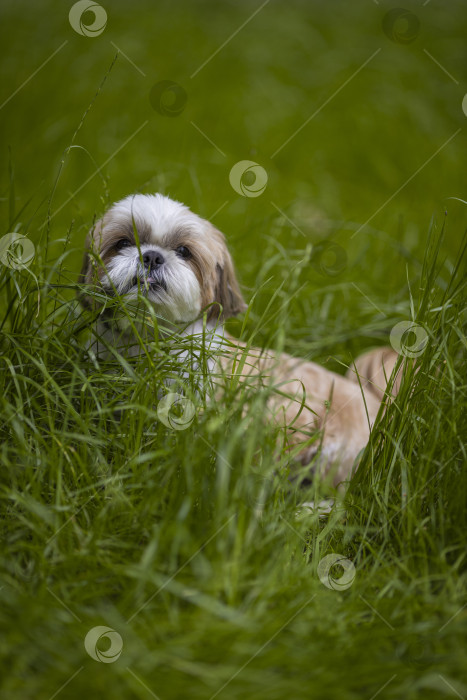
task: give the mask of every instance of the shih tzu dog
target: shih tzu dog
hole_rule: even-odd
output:
[[[82,296],[83,302],[99,311],[96,348],[124,346],[129,354],[141,353],[141,341],[136,339],[138,332],[134,325],[114,316],[107,303],[108,299],[121,297],[129,301],[143,299],[172,328],[181,327],[184,335],[199,339],[215,349],[209,359],[209,371],[214,376],[237,376],[241,381],[262,388],[266,385],[271,388],[267,405],[275,420],[285,428],[289,445],[304,466],[312,462],[322,474],[331,472],[334,485],[349,478],[368,439],[398,355],[387,347],[367,353],[356,360],[354,368],[344,377],[313,363],[290,355],[255,348],[228,335],[223,329],[223,321],[246,309],[224,235],[209,222],[194,214],[184,205],[160,194],[152,195],[135,194],[115,203],[92,228],[87,239],[81,279],[88,287]],[[180,353],[181,373],[189,360],[186,353]]]

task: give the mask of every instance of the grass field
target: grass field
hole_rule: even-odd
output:
[[[3,234],[24,235],[21,266],[0,250],[1,433],[0,694],[4,699],[119,698],[267,699],[335,698],[341,700],[466,698],[467,581],[466,348],[465,232],[467,223],[466,150],[467,14],[462,2],[406,2],[404,12],[384,0],[260,2],[203,0],[103,2],[105,12],[68,15],[73,2],[4,0],[1,11],[0,116],[1,135],[0,202]],[[415,360],[401,347],[404,378],[399,396],[378,423],[357,474],[344,494],[319,481],[305,488],[289,480],[290,458],[277,447],[277,429],[263,421],[265,396],[231,387],[223,404],[196,405],[195,418],[186,430],[172,430],[157,418],[156,400],[168,368],[164,346],[136,361],[119,357],[102,368],[81,351],[91,318],[75,301],[85,233],[111,202],[136,191],[163,192],[189,205],[225,231],[250,311],[228,324],[232,334],[309,358],[343,374],[360,350],[389,343],[392,328],[403,321],[415,321],[427,342]],[[268,185],[258,197],[241,196],[228,179],[233,165],[246,159],[262,166]],[[323,560],[334,552],[351,562],[350,575],[336,563],[328,586],[322,584]],[[301,502],[335,497],[335,506],[326,519],[300,507]],[[95,36],[84,35],[96,17]]]

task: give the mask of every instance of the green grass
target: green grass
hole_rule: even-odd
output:
[[[104,33],[92,39],[77,35],[68,22],[69,3],[3,3],[0,36],[4,54],[0,64],[1,86],[1,133],[0,206],[3,234],[17,231],[33,240],[36,257],[26,269],[0,266],[1,432],[0,688],[2,698],[228,698],[337,698],[344,700],[465,697],[467,474],[466,466],[465,203],[465,115],[462,110],[467,17],[460,2],[406,4],[420,18],[419,36],[407,46],[390,41],[380,27],[389,3],[270,2],[194,76],[190,77],[260,5],[247,2],[104,3],[109,19]],[[401,356],[405,376],[398,398],[381,418],[347,493],[334,494],[326,482],[303,487],[288,478],[291,465],[276,429],[263,421],[265,394],[229,387],[222,402],[203,404],[197,395],[195,421],[185,430],[170,430],[157,417],[157,399],[170,366],[164,343],[136,361],[119,357],[99,367],[81,350],[92,319],[75,301],[85,233],[109,203],[133,191],[163,191],[212,219],[227,235],[250,312],[228,324],[233,335],[313,359],[342,374],[361,350],[388,343],[391,330],[399,321],[414,320],[427,332],[428,344],[416,363]],[[240,198],[228,183],[231,166],[244,158],[259,162],[269,174],[266,191],[257,198]],[[115,663],[97,663],[83,648],[87,632],[100,624],[116,630],[123,640],[123,652]],[[347,590],[328,590],[318,578],[318,562],[334,551],[353,561],[357,577]],[[187,92],[186,107],[178,117],[164,117],[152,109],[148,94],[161,79],[177,81]],[[337,275],[325,274],[321,241],[337,242],[343,263]],[[336,506],[326,520],[299,508],[300,503],[335,495]],[[273,159],[272,154],[332,96],[330,100]],[[66,41],[58,53],[18,91],[14,92]],[[138,69],[123,57],[111,42],[125,52]],[[370,62],[343,85],[374,54]]]

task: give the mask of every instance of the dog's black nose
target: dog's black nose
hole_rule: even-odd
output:
[[[150,250],[143,253],[142,258],[144,265],[151,269],[156,268],[163,264],[165,261],[163,256],[159,251]]]

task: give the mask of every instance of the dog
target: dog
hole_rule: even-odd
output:
[[[188,207],[161,194],[150,195],[134,194],[116,203],[94,224],[87,237],[81,279],[89,292],[93,286],[97,294],[81,293],[82,303],[98,311],[96,349],[123,347],[130,356],[141,352],[141,343],[135,337],[135,327],[115,318],[107,307],[107,298],[121,297],[130,302],[143,298],[171,328],[182,328],[183,335],[201,339],[215,350],[209,361],[209,373],[237,378],[253,387],[269,387],[267,406],[275,421],[285,429],[289,448],[302,466],[313,463],[315,472],[328,476],[335,486],[350,478],[358,463],[358,457],[366,445],[386,391],[387,382],[399,356],[391,348],[379,348],[358,358],[344,377],[310,361],[253,347],[230,336],[224,329],[224,321],[247,309],[224,235],[209,222],[192,212]],[[182,373],[187,354],[183,352],[179,358]],[[393,392],[399,387],[394,382]]]

